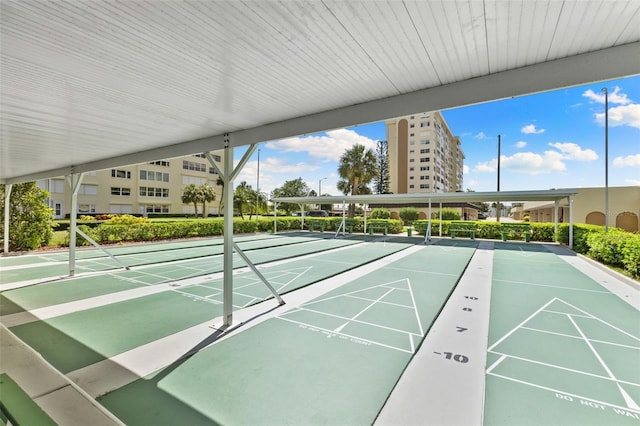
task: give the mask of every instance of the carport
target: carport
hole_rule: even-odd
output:
[[[201,2],[93,2],[20,0],[0,3],[0,101],[2,134],[0,183],[7,184],[5,194],[10,194],[12,184],[57,176],[67,176],[70,192],[76,195],[83,173],[125,165],[224,149],[224,166],[217,165],[228,188],[257,143],[412,114],[496,100],[637,74],[640,54],[640,5],[635,0],[546,2],[450,1],[418,2],[377,1]],[[232,289],[231,256],[233,249],[230,190],[225,196],[226,293]],[[233,148],[246,145],[250,148],[234,169]],[[5,253],[8,249],[8,200],[5,204]],[[225,309],[225,323],[232,323],[231,310]],[[72,239],[70,274],[74,261]]]

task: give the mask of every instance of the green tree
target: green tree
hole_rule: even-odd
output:
[[[236,188],[234,194],[234,207],[236,211],[240,214],[244,221],[244,216],[243,212],[248,210],[251,219],[253,212],[256,206],[257,198],[257,193],[246,181],[242,181]]]
[[[203,218],[207,216],[206,202],[208,203],[215,201],[216,197],[215,189],[206,183],[200,186],[201,194],[201,201],[203,206],[202,215]]]
[[[390,175],[389,170],[388,147],[387,141],[377,141],[376,150],[376,161],[377,175],[374,179],[374,193],[379,194],[388,194],[389,192]]]
[[[194,184],[188,184],[184,189],[182,194],[181,199],[184,204],[193,204],[194,208],[195,216],[198,217],[198,205],[200,202],[201,197],[199,188]]]
[[[206,203],[214,201],[216,198],[215,190],[206,183],[199,186],[192,184],[187,185],[184,189],[181,198],[182,202],[186,204],[194,204],[195,216],[198,217],[198,204],[202,204],[202,218],[206,217],[207,213],[206,208]]]
[[[342,179],[337,184],[338,188],[346,195],[355,195],[368,193],[364,189],[379,174],[376,165],[376,156],[372,149],[368,149],[363,145],[355,144],[352,148],[344,152],[340,159],[338,170],[339,175]],[[349,217],[354,217],[355,207],[352,203],[349,207]]]
[[[276,188],[272,191],[272,198],[277,197],[304,197],[308,196],[310,189],[306,183],[300,177],[294,180],[285,181],[282,187]],[[281,203],[279,207],[289,214],[294,211],[300,210],[298,204],[294,203]]]
[[[46,201],[49,196],[48,192],[37,187],[34,182],[14,184],[10,195],[9,218],[9,250],[31,250],[48,244],[53,236],[53,209],[47,206]],[[4,207],[6,185],[0,185],[0,205]],[[4,215],[1,216],[1,228],[4,232]]]

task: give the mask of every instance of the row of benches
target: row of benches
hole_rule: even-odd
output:
[[[524,237],[525,242],[530,242],[531,233],[530,224],[526,223],[501,223],[501,232],[502,242],[516,237],[520,238]],[[469,234],[471,239],[475,239],[476,225],[473,221],[452,221],[449,226],[449,230],[451,238],[456,238],[456,235],[463,234]],[[374,223],[367,224],[367,230],[370,236],[375,231],[384,233],[382,234],[387,236],[388,228],[385,223]],[[307,221],[307,229],[312,232],[316,230],[323,232],[325,231],[326,221]],[[417,223],[414,227],[417,232],[421,235],[425,235],[427,231],[427,224],[423,223]],[[354,223],[347,221],[345,224],[345,231],[352,234]]]

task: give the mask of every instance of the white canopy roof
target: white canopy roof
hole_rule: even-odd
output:
[[[220,1],[3,0],[0,4],[0,183],[11,183],[95,170],[224,148],[226,133],[231,147],[381,120],[419,112],[432,111],[631,75],[640,72],[640,2],[636,0],[497,1],[491,0],[372,1],[358,0]]]
[[[578,193],[578,189],[553,189],[551,190],[517,191],[483,192],[424,193],[414,194],[393,194],[342,196],[288,197],[275,197],[270,200],[274,202],[300,203],[309,204],[337,204],[342,203],[369,204],[373,203],[393,205],[404,204],[413,204],[459,202],[514,202],[537,201],[554,201],[563,199]]]

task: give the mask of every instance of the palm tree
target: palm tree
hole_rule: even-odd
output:
[[[189,184],[184,188],[183,193],[181,197],[182,202],[186,204],[193,204],[195,211],[195,216],[198,217],[198,210],[197,206],[201,199],[200,188],[193,184]]]
[[[207,216],[206,203],[214,201],[216,198],[216,194],[214,188],[205,183],[199,187],[201,193],[201,197],[200,201],[202,202],[203,208],[202,216],[203,218]]]
[[[364,188],[378,175],[377,162],[375,153],[370,149],[367,150],[365,145],[355,144],[352,148],[344,152],[340,159],[338,170],[339,175],[343,180],[338,183],[340,188],[345,195],[357,195],[364,192]],[[349,217],[353,217],[355,211],[355,207],[352,203],[349,207]]]

